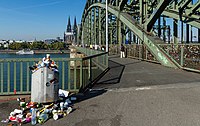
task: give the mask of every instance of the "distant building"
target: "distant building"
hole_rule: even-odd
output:
[[[9,44],[14,43],[16,41],[12,40],[8,40]]]
[[[58,40],[52,39],[47,39],[43,41],[45,42],[43,43],[50,44],[56,42]]]
[[[24,40],[17,40],[14,42],[19,43],[27,42]]]
[[[66,42],[68,44],[72,44],[73,42],[77,42],[77,29],[78,31],[77,27],[76,18],[75,16],[74,23],[73,28],[72,28],[70,20],[70,16],[68,19],[68,23],[66,31],[64,33],[64,40],[63,38],[64,42]]]
[[[7,40],[0,40],[0,44],[8,43],[7,42]]]
[[[56,40],[59,42],[63,42],[63,39],[59,38],[61,37],[56,37]]]

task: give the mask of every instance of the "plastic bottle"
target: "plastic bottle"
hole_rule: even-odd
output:
[[[39,117],[38,121],[41,125],[42,124],[48,120],[49,116],[47,113],[42,113]]]
[[[63,117],[63,114],[61,113],[57,113],[53,115],[53,119],[56,120],[57,120]]]
[[[73,108],[72,110],[72,107],[68,107],[67,112],[68,115],[71,111],[72,113]]]
[[[32,108],[32,116],[31,123],[32,125],[36,125],[37,121],[36,116],[36,109],[34,108]]]

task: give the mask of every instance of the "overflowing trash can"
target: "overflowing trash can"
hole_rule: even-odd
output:
[[[59,81],[58,83],[59,77],[58,72],[55,72],[50,69],[46,67],[42,67],[44,68],[40,68],[32,74],[32,78],[31,95],[31,101],[34,102],[42,103],[49,102],[53,102],[58,100],[58,95],[59,85]]]
[[[47,57],[43,58],[43,59],[42,63],[39,64],[33,69],[31,85],[31,101],[34,102],[43,103],[50,102],[54,102],[58,100],[59,81],[59,74],[57,68],[53,67],[54,63],[51,59],[50,61],[50,55],[47,54]]]
[[[47,120],[53,118],[54,120],[58,120],[65,117],[75,110],[73,107],[73,103],[78,100],[74,93],[70,93],[70,92],[65,90],[59,89],[59,76],[58,67],[53,60],[50,59],[50,55],[48,53],[47,56],[43,58],[42,62],[40,61],[36,64],[33,66],[29,67],[32,72],[32,78],[31,95],[31,99],[21,98],[16,98],[19,103],[18,109],[14,109],[10,114],[8,118],[1,121],[1,123],[6,123],[9,125],[15,124],[19,124],[21,126],[22,124],[31,123],[32,125],[41,124],[45,123]]]

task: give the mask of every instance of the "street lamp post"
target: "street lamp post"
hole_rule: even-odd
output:
[[[108,42],[108,4],[107,0],[106,1],[106,52],[108,52],[108,45],[109,47]]]

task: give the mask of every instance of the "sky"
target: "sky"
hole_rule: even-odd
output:
[[[49,39],[59,37],[63,37],[63,35],[67,25],[69,16],[70,16],[71,22],[73,26],[75,15],[76,17],[78,25],[81,21],[81,17],[85,6],[86,0],[0,0],[0,40],[2,39],[6,39],[6,40],[10,39],[19,40],[27,40],[27,41],[36,39],[39,40]]]

